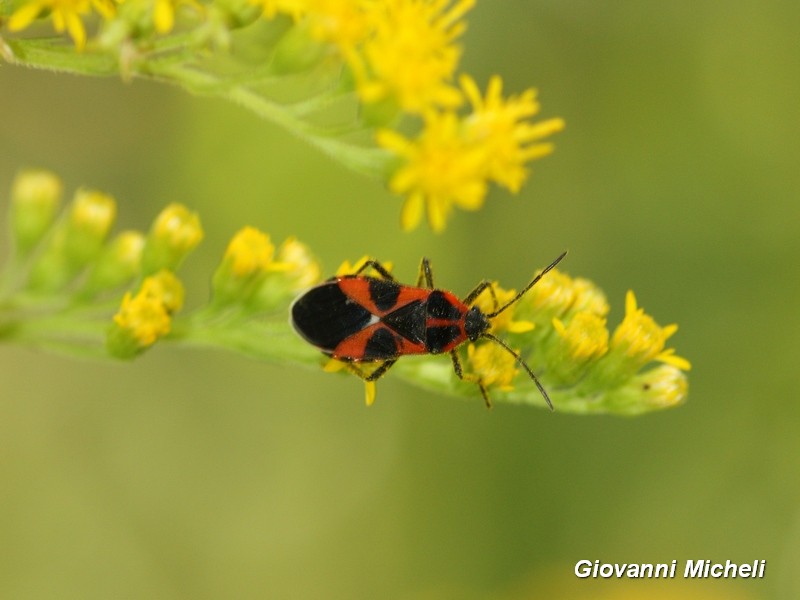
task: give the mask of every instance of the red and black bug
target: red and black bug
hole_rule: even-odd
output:
[[[495,296],[491,282],[483,279],[462,301],[449,291],[434,288],[429,260],[422,258],[416,287],[402,285],[376,260],[368,260],[353,274],[334,277],[304,293],[291,305],[291,323],[300,336],[329,356],[349,364],[353,372],[366,381],[377,381],[402,355],[449,353],[457,377],[478,384],[487,406],[491,406],[487,390],[479,375],[464,374],[457,351],[458,347],[468,341],[474,342],[481,338],[490,339],[509,352],[531,377],[552,410],[552,403],[537,377],[520,355],[503,341],[489,332],[490,321],[515,303],[565,257],[565,251],[509,301],[502,306],[490,313],[485,313],[472,304],[485,289]],[[369,375],[357,367],[357,363],[374,363],[379,365]],[[380,277],[361,275],[367,268],[372,268]]]

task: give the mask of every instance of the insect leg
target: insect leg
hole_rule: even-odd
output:
[[[395,279],[384,266],[376,260],[372,259],[369,259],[354,273],[350,275],[346,275],[346,277],[357,277],[363,272],[370,267],[381,275],[385,279],[392,281],[396,281]]]
[[[429,261],[426,257],[423,257],[420,264],[416,286],[421,287],[424,281],[428,289],[434,289],[432,270]]]
[[[498,305],[498,301],[494,287],[492,282],[488,280],[482,280],[466,297],[463,301],[463,303],[469,306],[473,303],[484,290],[488,288],[494,304],[494,308],[496,309]]]
[[[396,358],[386,360],[371,373],[366,373],[355,363],[342,361],[351,372],[367,382],[371,382],[375,381],[385,374],[394,364],[398,360]]]
[[[461,363],[456,350],[455,349],[450,351],[450,355],[452,360],[454,370],[457,376],[461,380],[477,384],[479,388],[487,408],[492,409],[492,404],[488,392],[480,377],[473,374],[464,374]]]

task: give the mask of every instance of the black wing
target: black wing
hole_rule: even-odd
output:
[[[372,317],[369,311],[345,295],[336,281],[330,281],[311,289],[295,301],[291,308],[291,318],[294,328],[305,340],[324,351],[332,352],[340,342],[366,327]]]

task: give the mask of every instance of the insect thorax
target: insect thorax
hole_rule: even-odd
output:
[[[490,325],[489,321],[485,314],[481,312],[479,308],[473,306],[466,313],[464,321],[464,330],[469,340],[474,342],[485,332],[489,329]]]

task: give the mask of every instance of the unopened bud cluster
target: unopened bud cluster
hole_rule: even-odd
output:
[[[234,236],[212,278],[212,298],[182,322],[179,315],[184,303],[185,288],[176,274],[180,266],[201,241],[204,234],[198,215],[182,204],[170,203],[156,216],[147,232],[132,230],[112,234],[117,211],[116,201],[109,195],[92,189],[79,189],[62,208],[63,185],[57,175],[43,170],[29,170],[19,173],[12,185],[9,212],[12,253],[7,265],[0,272],[0,306],[11,307],[5,315],[0,308],[0,334],[48,347],[57,339],[59,351],[80,353],[90,348],[90,354],[132,359],[162,339],[179,334],[181,338],[237,348],[255,346],[230,334],[234,328],[252,329],[249,319],[286,306],[297,291],[318,281],[321,269],[305,245],[290,237],[276,249],[267,235],[252,227],[245,227]],[[212,324],[225,323],[217,338],[206,339]]]

